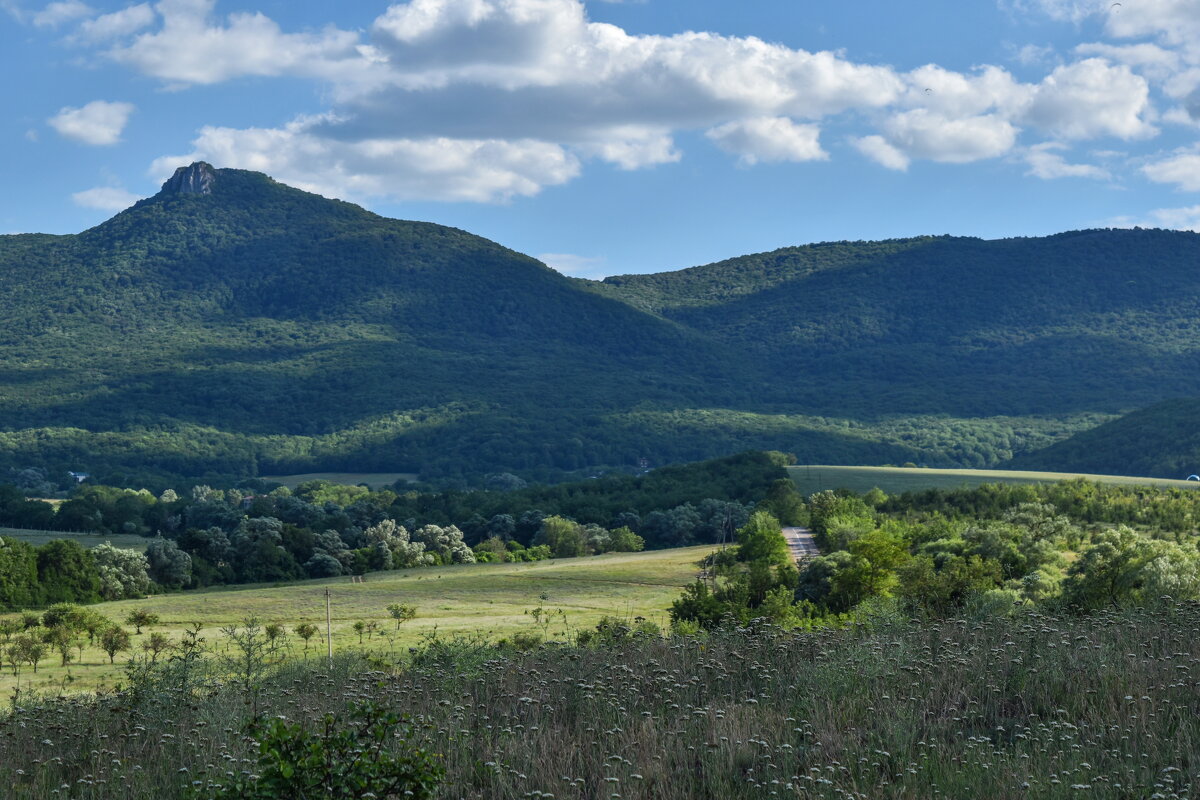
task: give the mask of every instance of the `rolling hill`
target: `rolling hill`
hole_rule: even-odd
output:
[[[1180,479],[1200,473],[1200,399],[1191,398],[1169,400],[1129,414],[1097,427],[1082,432],[1042,450],[1022,455],[1009,464],[1014,468],[1036,468],[1046,464],[1065,465],[1072,470],[1114,472]]]
[[[809,245],[668,273],[587,281],[565,277],[526,256],[455,228],[379,217],[357,206],[292,189],[261,174],[195,164],[179,170],[160,192],[80,235],[0,235],[0,306],[7,324],[0,333],[0,466],[42,465],[100,473],[137,470],[193,476],[328,471],[396,471],[439,477],[510,470],[537,477],[600,466],[692,460],[751,448],[788,450],[807,462],[986,467],[1044,447],[1135,407],[1200,391],[1200,235],[1161,231],[1087,231],[1039,239],[989,241],[946,237]]]

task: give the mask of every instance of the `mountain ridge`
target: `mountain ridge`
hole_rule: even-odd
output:
[[[0,335],[0,464],[246,474],[344,468],[423,472],[430,477],[511,470],[531,473],[698,459],[750,448],[790,450],[809,462],[991,466],[1124,412],[1175,395],[1200,394],[1200,236],[1158,231],[1085,231],[1044,238],[993,240],[931,236],[875,242],[836,242],[787,248],[669,273],[586,282],[561,275],[535,259],[456,228],[383,217],[354,205],[291,188],[260,173],[195,164],[177,171],[159,192],[80,234],[0,236],[0,306],[10,323]]]

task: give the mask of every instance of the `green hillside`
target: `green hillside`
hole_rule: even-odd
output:
[[[0,420],[0,468],[36,465],[89,472],[116,482],[131,470],[199,476],[353,472],[417,473],[426,479],[512,470],[542,480],[571,471],[695,460],[750,449],[784,449],[806,462],[989,468],[1166,397],[1200,393],[1199,235],[1159,231],[1100,231],[994,242],[949,237],[797,247],[672,273],[589,282],[564,277],[535,260],[455,228],[391,219],[279,184],[262,174],[196,164],[180,170],[161,192],[80,235],[0,235]]]
[[[1127,410],[1181,394],[1200,394],[1200,319],[1194,313],[1200,298],[1200,235],[1158,230],[1092,230],[1046,237],[987,241],[971,238],[929,237],[873,243],[843,242],[782,249],[671,273],[610,277],[593,289],[715,337],[772,364],[778,375],[786,375],[792,399],[812,412],[856,416],[938,413],[961,417]]]
[[[1013,468],[1038,468],[1043,465],[1052,464],[1085,471],[1119,471],[1167,478],[1182,479],[1200,472],[1200,399],[1177,399],[1160,403],[1132,413],[1090,430],[1085,431],[1045,449],[1022,455],[1011,462]]]

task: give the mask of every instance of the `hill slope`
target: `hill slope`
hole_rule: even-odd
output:
[[[1132,413],[1090,430],[1084,431],[1044,449],[1020,456],[1005,466],[1036,469],[1051,465],[1081,471],[1142,475],[1180,479],[1200,472],[1200,398],[1166,401]]]
[[[506,470],[529,471],[691,460],[752,448],[790,450],[808,462],[985,467],[1047,445],[1130,408],[1200,391],[1200,235],[1158,231],[1098,231],[995,242],[947,237],[798,247],[671,273],[592,282],[566,278],[528,257],[457,229],[380,217],[356,206],[292,189],[257,173],[195,165],[180,170],[157,195],[76,236],[0,235],[0,309],[7,323],[0,335],[0,466],[36,464],[95,472],[130,467],[189,474],[325,471],[422,471],[427,477]]]
[[[772,360],[778,371],[805,377],[792,396],[816,413],[898,414],[947,413],[955,415],[1060,414],[1089,410],[1118,412],[1182,394],[1200,393],[1200,236],[1186,232],[1100,229],[1039,238],[986,241],[971,238],[931,237],[875,243],[837,243],[784,249],[671,273],[608,278],[594,289]]]

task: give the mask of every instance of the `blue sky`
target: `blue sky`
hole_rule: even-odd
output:
[[[668,270],[806,242],[948,233],[987,237],[1039,235],[1085,227],[1142,225],[1200,230],[1200,0],[837,0],[586,0],[410,0],[403,2],[276,0],[162,0],[153,4],[98,0],[0,0],[0,97],[8,111],[0,120],[0,232],[79,232],[154,191],[176,166],[196,159],[262,171],[302,188],[358,202],[384,215],[458,226],[538,257],[569,274],[588,276]]]

